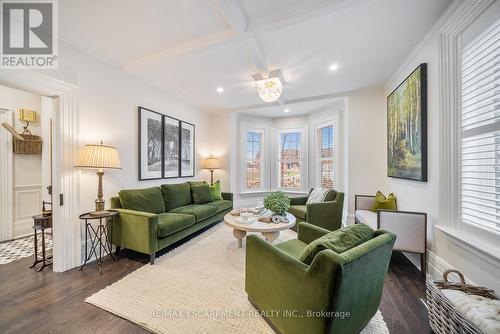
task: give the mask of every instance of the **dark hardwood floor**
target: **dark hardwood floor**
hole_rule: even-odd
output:
[[[147,333],[141,327],[84,302],[87,297],[118,280],[138,268],[148,263],[150,257],[123,249],[118,260],[114,261],[109,258],[105,259],[103,276],[99,276],[97,264],[89,263],[82,271],[75,269],[62,273],[55,273],[49,268],[40,273],[28,268],[33,258],[28,258],[4,265],[0,265],[0,333]],[[380,308],[384,318],[391,333],[431,333],[427,320],[426,308],[420,299],[425,297],[425,283],[418,270],[400,253],[395,253],[391,261]]]

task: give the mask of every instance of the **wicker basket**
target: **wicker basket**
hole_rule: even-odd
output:
[[[474,286],[466,284],[462,273],[456,270],[448,270],[444,272],[442,281],[436,281],[427,275],[426,284],[426,289],[428,309],[430,326],[433,331],[438,334],[471,334],[482,333],[480,329],[460,312],[456,309],[452,303],[441,291],[441,289],[459,290],[469,294],[477,295],[492,299],[496,299],[493,291],[487,288]],[[453,283],[448,281],[448,274],[455,273],[460,277],[460,283]]]
[[[19,154],[40,154],[42,151],[42,141],[41,137],[34,135],[24,133],[20,135],[25,139],[21,140],[13,138],[13,147],[14,153]]]

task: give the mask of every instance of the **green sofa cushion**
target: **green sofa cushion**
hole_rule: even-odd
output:
[[[368,225],[362,224],[356,224],[329,233],[313,241],[306,246],[300,255],[299,260],[307,264],[311,264],[315,256],[320,252],[326,249],[330,249],[339,254],[357,246],[373,238],[375,232]]]
[[[119,192],[119,197],[122,208],[130,210],[152,213],[157,214],[166,212],[165,205],[163,200],[162,193],[159,187],[153,187],[151,188],[139,189],[123,190]]]
[[[203,185],[204,184],[209,184],[205,181],[189,181],[187,182],[190,186],[190,187]]]
[[[275,247],[279,249],[290,256],[298,260],[302,252],[307,246],[308,244],[298,239],[293,239],[275,245]]]
[[[379,209],[392,210],[397,210],[396,200],[395,196],[392,192],[386,197],[382,192],[378,191],[377,192],[375,196],[373,204],[369,211],[371,211],[376,213]]]
[[[158,237],[165,237],[175,233],[191,226],[195,224],[195,217],[192,215],[172,213],[163,213],[158,215],[158,223],[157,228],[158,232]]]
[[[293,205],[289,208],[288,212],[295,216],[304,220],[306,220],[307,206],[305,205]]]
[[[161,190],[163,197],[165,205],[165,209],[167,212],[175,208],[187,205],[192,203],[191,194],[191,189],[189,183],[182,183],[178,184],[165,184],[161,186]]]
[[[209,202],[204,205],[208,205],[216,207],[218,213],[232,208],[232,201],[226,200],[214,200],[216,201]]]
[[[199,185],[191,186],[192,197],[194,205],[195,204],[202,204],[213,201],[212,193],[208,184],[203,184]]]
[[[196,222],[199,222],[212,216],[216,214],[218,212],[217,211],[216,207],[208,205],[199,205],[191,204],[186,206],[178,207],[168,212],[173,213],[175,213],[190,214],[196,217]]]
[[[222,199],[221,185],[219,180],[217,181],[211,185],[210,186],[210,190],[214,201],[217,200],[222,200],[223,198]]]

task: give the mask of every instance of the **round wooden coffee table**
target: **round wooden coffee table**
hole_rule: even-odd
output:
[[[229,213],[225,215],[224,220],[225,224],[232,228],[233,228],[233,234],[238,241],[238,247],[241,248],[243,239],[244,239],[248,232],[258,232],[262,233],[266,240],[270,242],[274,241],[279,237],[280,231],[288,229],[294,226],[296,222],[296,220],[294,216],[288,213],[287,212],[288,223],[284,224],[265,223],[257,220],[257,217],[253,217],[254,221],[250,223],[242,223],[237,221],[238,216],[233,216]]]

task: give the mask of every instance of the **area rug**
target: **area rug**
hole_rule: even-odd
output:
[[[34,256],[34,236],[25,237],[0,243],[0,265],[5,264],[27,257]],[[52,238],[49,233],[45,233],[46,253],[52,249]],[[41,234],[39,234],[38,239],[38,253],[40,257],[42,252],[41,239]]]
[[[154,333],[275,333],[249,302],[244,287],[245,247],[237,249],[237,241],[232,234],[232,230],[223,224],[219,224],[195,238],[157,259],[154,265],[145,265],[113,284],[87,298],[87,302],[128,320]],[[377,333],[389,333],[381,314],[378,312],[362,333],[366,334]],[[297,237],[294,231],[289,230],[282,233],[277,242]]]

